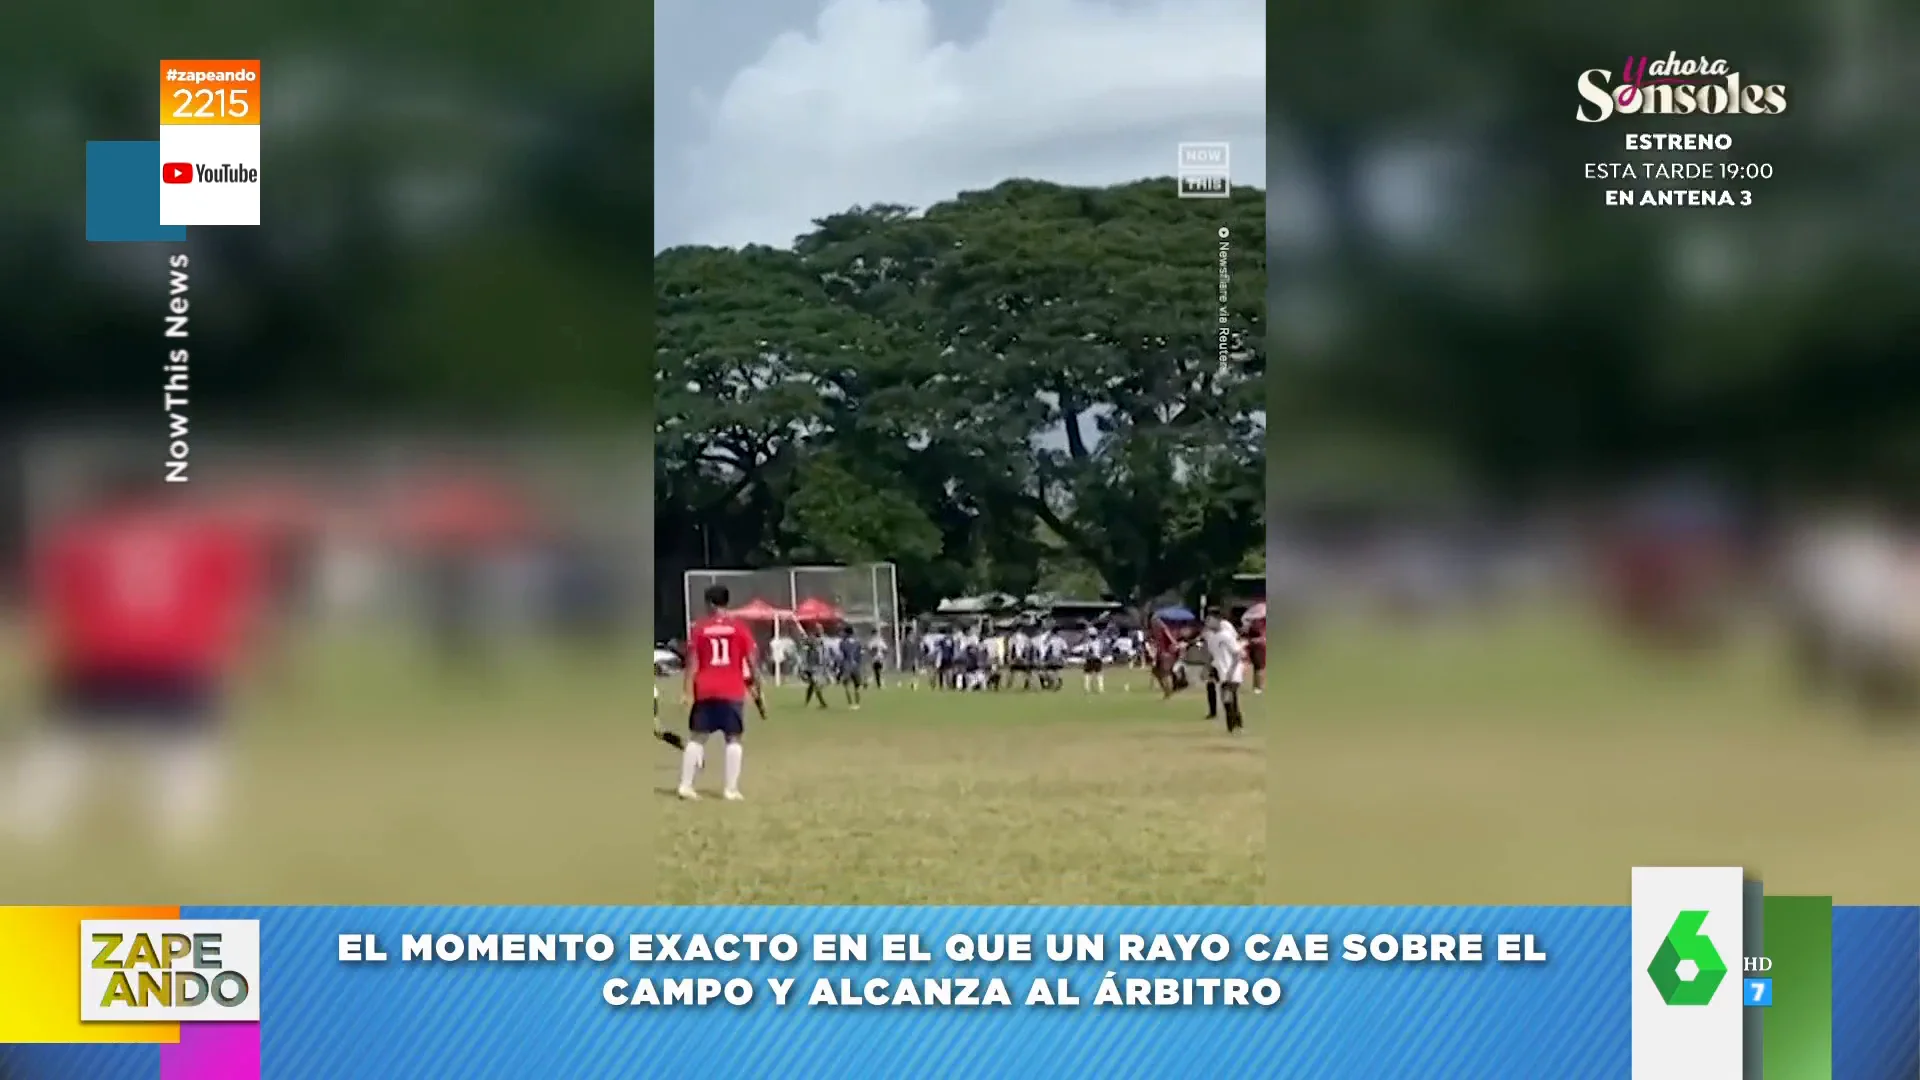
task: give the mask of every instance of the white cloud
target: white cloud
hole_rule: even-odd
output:
[[[830,0],[810,33],[783,35],[753,64],[738,73],[710,109],[707,137],[687,156],[681,182],[698,186],[697,217],[682,230],[698,243],[787,243],[819,216],[861,203],[888,201],[920,206],[1017,175],[1074,183],[1108,183],[1174,172],[1177,141],[1232,141],[1236,182],[1264,185],[1265,5],[1257,0],[1152,0],[1124,5],[1093,0],[1001,0],[978,39],[963,43],[937,41],[933,17],[923,0]]]

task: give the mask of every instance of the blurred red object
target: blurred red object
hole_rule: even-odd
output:
[[[538,518],[531,504],[519,491],[503,482],[471,477],[434,481],[404,493],[390,511],[389,520],[393,531],[402,542],[419,547],[439,549],[469,549],[501,546],[525,540],[537,531]]]
[[[212,511],[221,517],[262,534],[278,537],[310,536],[324,529],[333,509],[318,493],[291,483],[263,484],[239,487],[213,496]]]
[[[828,623],[841,621],[842,612],[831,603],[813,598],[807,598],[799,603],[792,613],[797,620],[804,623]]]
[[[258,611],[266,578],[264,553],[258,536],[228,519],[153,500],[112,505],[73,517],[43,537],[34,556],[36,597],[50,644],[50,661],[57,672],[84,677],[166,674],[215,675],[234,659]]]
[[[795,613],[778,608],[759,598],[756,598],[730,612],[736,617],[748,621],[769,622],[784,618],[792,619]]]

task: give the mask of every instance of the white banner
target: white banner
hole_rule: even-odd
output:
[[[261,189],[260,184],[261,143],[259,126],[218,126],[186,127],[175,125],[161,127],[159,141],[162,160],[160,219],[162,225],[207,226],[257,226],[260,222]]]
[[[1633,869],[1631,921],[1632,959],[1632,1075],[1635,1080],[1742,1080],[1744,1055],[1742,981],[1744,929],[1743,868],[1639,867]]]

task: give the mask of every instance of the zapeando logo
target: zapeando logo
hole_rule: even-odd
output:
[[[1703,1006],[1710,1003],[1727,972],[1727,968],[1710,938],[1701,931],[1708,911],[1680,911],[1646,970],[1665,1004],[1677,1006]],[[1691,963],[1693,970],[1690,976],[1682,967]]]
[[[1666,59],[1651,60],[1646,56],[1628,57],[1616,83],[1613,71],[1595,68],[1582,72],[1577,82],[1578,93],[1586,103],[1576,109],[1576,120],[1589,123],[1603,122],[1619,114],[1648,115],[1780,115],[1788,109],[1786,85],[1748,83],[1722,59],[1682,59],[1672,51]]]

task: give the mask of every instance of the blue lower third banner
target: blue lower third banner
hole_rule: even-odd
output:
[[[1260,1077],[1351,1080],[1624,1080],[1642,1071],[1634,1038],[1636,981],[1651,978],[1674,1004],[1742,992],[1741,959],[1680,948],[1672,964],[1695,989],[1678,992],[1661,961],[1674,930],[1637,958],[1628,907],[1492,908],[180,908],[0,909],[0,1042],[3,1080],[210,1080],[284,1078],[956,1077]],[[1833,908],[1831,1076],[1848,1080],[1910,1078],[1920,1071],[1920,908]],[[1784,1003],[1797,977],[1784,961],[1769,974]]]
[[[91,141],[86,143],[85,196],[87,241],[94,242],[178,242],[186,240],[186,227],[160,225],[161,160],[158,141]]]

